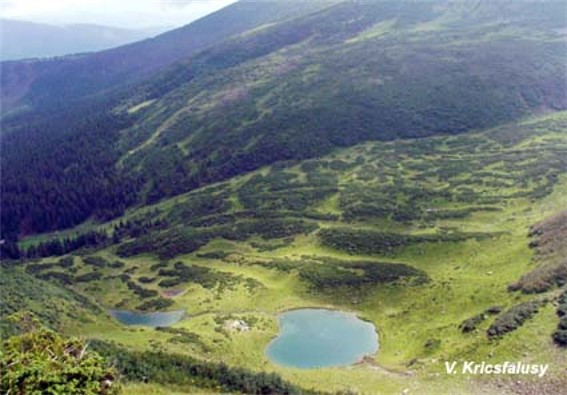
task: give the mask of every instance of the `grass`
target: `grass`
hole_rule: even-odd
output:
[[[333,155],[280,168],[267,168],[210,187],[211,194],[224,194],[232,204],[211,215],[242,215],[231,222],[257,221],[245,211],[247,203],[281,217],[302,217],[307,211],[336,214],[325,219],[308,219],[323,228],[342,227],[421,235],[455,231],[492,233],[493,237],[452,242],[415,242],[385,255],[350,254],[321,245],[317,232],[295,235],[285,242],[264,240],[261,234],[245,240],[214,238],[197,251],[171,259],[166,266],[170,270],[177,261],[210,269],[212,273],[228,273],[238,280],[230,286],[205,287],[191,278],[174,288],[184,291],[173,298],[172,310],[185,309],[190,317],[173,326],[198,335],[198,343],[172,343],[173,334],[146,328],[126,328],[103,316],[76,326],[71,332],[118,342],[130,347],[180,353],[260,371],[276,372],[299,386],[327,391],[348,390],[363,393],[399,393],[407,389],[412,393],[474,393],[481,387],[484,393],[499,393],[488,379],[445,375],[444,361],[462,360],[521,361],[551,364],[550,376],[558,377],[567,357],[552,344],[551,334],[559,322],[551,305],[547,305],[521,327],[498,340],[489,340],[485,332],[496,316],[487,317],[472,333],[462,334],[458,324],[494,305],[510,308],[535,296],[509,292],[507,287],[532,268],[528,234],[529,227],[567,208],[567,177],[562,173],[566,143],[566,113],[527,120],[520,124],[464,136],[430,138],[408,142],[368,143],[337,151]],[[264,354],[265,347],[277,333],[277,314],[291,308],[322,307],[351,311],[376,325],[381,345],[372,362],[344,368],[301,370],[273,365]],[[360,296],[345,288],[322,293],[310,287],[295,271],[285,273],[257,263],[283,259],[302,261],[315,258],[404,263],[427,273],[431,282],[411,285],[396,282],[376,285]],[[138,281],[141,277],[156,278],[158,269],[151,267],[161,261],[149,254],[122,259],[125,268],[89,268],[79,259],[74,260],[78,275],[97,269],[104,279],[71,285],[71,289],[96,301],[102,306],[133,309],[145,301],[121,280],[107,278],[129,272],[130,280],[163,296],[164,291],[156,281],[145,283]],[[200,190],[128,214],[131,218],[159,207],[161,217],[191,204]],[[191,393],[195,388],[173,388],[134,383],[125,385],[125,393]],[[235,318],[256,321],[249,332],[229,332],[222,323]],[[91,253],[112,262],[116,260],[116,246]],[[300,193],[330,187],[338,189],[332,194]],[[181,219],[169,218],[175,226],[185,227]],[[559,174],[552,183],[547,180],[551,171]],[[465,215],[440,215],[461,210]],[[238,194],[247,186],[247,195]],[[224,252],[220,256],[202,254]],[[554,297],[553,290],[543,297]],[[53,257],[41,262],[54,262]]]
[[[149,100],[142,102],[132,107],[127,110],[129,114],[132,114],[137,112],[149,106],[155,102],[155,100]]]
[[[211,389],[204,389],[200,387],[192,386],[184,386],[182,389],[174,386],[165,386],[156,384],[128,383],[123,386],[123,395],[178,395],[201,394],[213,394],[218,393]]]

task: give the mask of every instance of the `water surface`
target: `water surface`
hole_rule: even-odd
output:
[[[166,312],[143,313],[124,310],[109,310],[109,313],[121,323],[125,325],[138,325],[152,327],[165,327],[170,326],[180,321],[186,313],[182,310]]]
[[[359,319],[353,314],[323,309],[302,309],[287,312],[280,315],[279,320],[280,331],[278,337],[271,342],[266,351],[266,355],[274,362],[281,365],[300,368],[313,368],[335,366],[345,366],[353,364],[366,355],[373,354],[378,350],[378,337],[374,325]]]

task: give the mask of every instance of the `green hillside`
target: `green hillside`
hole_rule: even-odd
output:
[[[561,369],[567,357],[552,336],[561,330],[556,303],[564,283],[561,272],[537,293],[516,291],[512,285],[545,262],[543,253],[534,254],[534,236],[556,241],[559,230],[553,221],[538,223],[567,208],[566,191],[567,113],[554,113],[471,134],[385,142],[370,142],[339,150],[318,159],[283,162],[137,210],[98,228],[84,227],[80,231],[105,229],[110,237],[97,246],[75,250],[71,268],[61,269],[58,256],[24,262],[24,270],[94,300],[102,307],[147,311],[183,309],[190,317],[167,329],[129,328],[107,319],[80,323],[68,333],[79,334],[127,348],[129,357],[140,363],[157,351],[201,361],[273,374],[298,388],[329,392],[399,393],[406,389],[413,393],[500,393],[517,385],[514,380],[445,375],[444,361],[483,360],[494,362],[525,360],[551,364],[549,373],[542,379],[522,381],[521,388],[528,391],[543,387],[558,391],[566,384]],[[353,367],[303,370],[274,365],[263,352],[277,331],[277,313],[290,309],[315,306],[351,311],[375,324],[380,338],[380,351]],[[196,391],[194,384],[212,390],[200,380],[192,383],[166,373],[169,368],[166,362],[150,374],[146,385],[132,372],[126,391]],[[251,327],[245,332],[227,329],[227,321],[241,319]],[[112,348],[100,346],[105,355],[116,355]],[[32,238],[24,242],[28,247],[40,241]]]
[[[121,215],[128,207],[139,207],[284,160],[301,160],[329,154],[335,149],[365,142],[463,133],[493,127],[533,114],[566,109],[564,67],[566,45],[561,29],[565,24],[560,3],[512,3],[490,2],[453,3],[441,2],[350,2],[328,3],[321,9],[301,9],[300,13],[268,24],[261,21],[251,29],[228,36],[135,86],[113,90],[105,95],[90,95],[88,100],[66,101],[63,109],[46,112],[38,111],[5,121],[2,142],[3,193],[2,228],[7,238],[71,227],[90,219],[105,220]],[[51,83],[44,86],[50,97],[61,89]],[[259,14],[268,3],[254,3]],[[273,15],[292,15],[280,10]],[[292,2],[280,7],[296,7]],[[64,78],[75,76],[71,71]]]
[[[553,1],[386,1],[262,2],[243,0],[191,24],[158,37],[105,52],[41,62],[2,62],[2,92],[0,250],[0,336],[10,351],[0,355],[0,392],[59,391],[51,383],[89,387],[131,394],[245,393],[249,394],[561,394],[567,387],[567,250],[567,140],[566,17],[564,4]],[[334,310],[362,319],[379,347],[348,366],[301,369],[273,362],[266,349],[284,328],[283,312],[309,308]],[[544,376],[449,374],[446,363],[468,362],[550,364]],[[8,316],[38,317],[41,327],[16,336],[18,328]],[[141,312],[148,325],[125,325],[120,318]],[[81,377],[61,382],[61,377],[73,377],[74,363],[81,364]]]
[[[22,267],[1,264],[0,269],[0,284],[2,303],[0,307],[0,315],[2,319],[0,323],[0,338],[4,339],[10,335],[14,334],[15,327],[4,319],[17,312],[31,312],[48,328],[64,332],[72,330],[78,326],[93,322],[98,319],[107,319],[107,314],[97,303],[84,295],[73,292],[49,281],[44,276],[33,270],[33,264],[28,265],[24,271]],[[66,256],[56,261],[51,267],[65,267],[72,258]],[[44,265],[35,265],[44,269]]]

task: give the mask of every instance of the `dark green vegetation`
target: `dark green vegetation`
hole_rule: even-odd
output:
[[[560,295],[558,302],[557,313],[560,319],[560,322],[556,330],[553,335],[554,341],[559,345],[563,347],[567,347],[567,290]]]
[[[341,250],[353,255],[376,254],[387,255],[397,249],[413,244],[447,242],[455,242],[464,241],[468,239],[480,239],[493,236],[491,234],[475,233],[468,234],[459,232],[450,232],[438,234],[409,235],[379,232],[368,230],[355,230],[348,228],[340,229],[330,228],[323,230],[318,234],[324,246]]]
[[[173,287],[189,281],[191,281],[199,284],[206,288],[212,288],[219,286],[221,292],[224,287],[230,286],[239,281],[238,279],[229,274],[214,271],[206,267],[194,266],[189,266],[185,265],[181,262],[177,262],[174,266],[174,270],[160,269],[157,274],[164,279],[159,282],[160,287]]]
[[[118,249],[118,256],[127,257],[143,253],[154,253],[164,260],[182,254],[187,254],[195,251],[215,238],[224,238],[228,240],[245,240],[254,235],[258,235],[268,239],[280,238],[303,233],[308,233],[316,229],[317,225],[308,223],[302,220],[286,219],[264,219],[260,218],[254,221],[234,223],[230,226],[209,226],[205,223],[203,227],[197,229],[190,227],[170,229],[164,232],[152,232],[133,241],[122,244]]]
[[[135,203],[135,197],[142,187],[138,180],[116,172],[115,166],[123,152],[117,147],[119,131],[131,125],[136,117],[115,108],[130,104],[132,94],[129,83],[139,80],[228,37],[261,25],[317,9],[322,4],[313,3],[291,7],[274,3],[258,4],[244,1],[188,26],[139,43],[82,57],[71,57],[53,61],[4,62],[1,69],[2,111],[13,110],[14,114],[3,118],[2,158],[3,178],[2,188],[3,206],[1,217],[3,238],[13,238],[17,235],[66,228],[82,222],[92,215],[100,219],[121,214],[126,207]]]
[[[68,66],[69,82],[56,95],[61,70],[39,75],[24,99],[32,108],[11,113],[2,121],[2,266],[3,315],[22,310],[36,311],[50,327],[64,333],[87,334],[104,356],[113,359],[135,394],[201,390],[262,393],[297,392],[304,390],[400,393],[407,387],[420,393],[483,392],[485,382],[438,374],[442,360],[520,358],[526,352],[531,359],[563,367],[564,356],[555,344],[565,344],[565,229],[567,152],[565,99],[565,18],[559,3],[441,2],[343,2],[319,4],[316,10],[285,3],[238,4],[216,15],[228,24],[190,57],[138,84],[95,95],[118,77],[109,64],[108,80],[93,88],[99,73]],[[317,307],[350,311],[375,324],[380,335],[380,351],[354,367],[300,371],[276,365],[265,356],[265,347],[277,333],[277,316],[282,310]],[[167,328],[122,327],[104,310],[182,311],[186,318]],[[236,10],[255,6],[260,16],[240,22]],[[15,329],[2,320],[6,336]],[[66,103],[49,101],[48,92]]]
[[[488,329],[487,334],[489,338],[497,338],[517,329],[523,325],[526,321],[534,316],[545,303],[545,301],[528,301],[514,306],[497,317],[493,323]]]
[[[0,289],[2,301],[0,305],[0,337],[4,337],[15,333],[15,327],[9,322],[4,319],[10,315],[24,310],[32,313],[41,321],[42,325],[55,329],[67,327],[70,322],[85,323],[90,322],[97,315],[102,315],[102,309],[96,304],[92,302],[85,296],[30,275],[19,268],[0,265]],[[31,264],[27,270],[34,272],[37,277],[44,277],[40,271],[33,271]]]
[[[99,244],[81,246],[68,255],[8,263],[11,270],[34,279],[39,289],[64,289],[66,295],[84,295],[104,307],[146,311],[187,310],[188,318],[172,327],[158,330],[120,328],[108,318],[78,321],[93,338],[118,342],[110,347],[124,357],[115,364],[128,380],[126,388],[146,376],[149,383],[171,386],[224,389],[259,391],[256,382],[329,391],[344,389],[339,382],[357,382],[370,393],[393,381],[365,367],[297,376],[274,366],[277,376],[270,376],[272,364],[265,360],[264,348],[278,331],[273,316],[283,309],[310,306],[321,306],[360,311],[374,323],[383,335],[379,362],[405,370],[410,362],[426,375],[436,368],[426,362],[441,355],[483,355],[493,349],[513,353],[510,343],[518,345],[537,332],[561,345],[565,336],[564,321],[528,294],[509,292],[507,286],[540,263],[534,240],[552,250],[543,240],[557,221],[541,221],[566,203],[560,197],[564,187],[566,117],[562,112],[472,134],[363,144],[319,158],[281,163],[147,207],[136,209],[114,222],[81,228],[81,233],[106,234]],[[23,256],[44,247],[70,236],[65,233],[22,242]],[[239,320],[254,322],[247,331],[232,330],[230,323]],[[551,301],[561,284],[554,281],[541,297]],[[531,238],[526,238],[529,225],[534,224]],[[113,360],[118,357],[101,349],[103,354]],[[227,381],[222,381],[218,372],[226,372]],[[56,313],[66,317],[66,306]],[[556,313],[565,310],[562,303]]]
[[[100,249],[111,245],[120,243],[124,239],[135,238],[150,232],[167,228],[168,224],[165,220],[159,218],[153,221],[145,220],[143,217],[135,220],[120,221],[113,226],[111,232],[104,229],[73,234],[73,236],[57,237],[29,245],[21,249],[17,243],[12,240],[6,240],[0,247],[0,253],[3,258],[10,259],[30,259],[54,256],[61,256],[78,250],[86,252]]]
[[[60,105],[46,102],[55,97],[65,101],[65,110],[16,115],[4,122],[2,143],[3,195],[2,230],[6,238],[73,226],[89,218],[104,220],[121,214],[128,207],[157,201],[282,160],[304,159],[329,153],[332,149],[366,141],[460,133],[501,124],[538,110],[566,108],[564,69],[565,42],[556,31],[565,25],[560,3],[450,3],[440,2],[387,2],[325,3],[323,9],[313,13],[313,6],[245,2],[211,16],[196,25],[206,38],[179,55],[193,57],[133,88],[68,104],[70,99],[113,84],[129,72],[132,65],[116,73],[100,68],[110,79],[100,83],[96,74],[84,76],[100,62],[114,66],[113,52],[68,62],[69,66],[46,65],[50,71],[34,82],[27,100],[38,108]],[[348,216],[359,217],[383,211],[407,222],[415,216],[409,202],[399,201],[392,206],[381,206],[367,202],[346,212]],[[165,45],[158,39],[127,50],[144,56],[132,62],[145,73],[147,55],[166,62],[172,57],[145,47],[155,45],[160,48],[177,48],[178,41]],[[274,196],[274,206],[299,210],[307,201],[333,192],[321,188],[316,196],[304,195]],[[291,15],[296,16],[223,41],[229,35]],[[244,23],[236,23],[241,12],[255,16]],[[467,210],[439,213],[448,216],[467,216]],[[507,15],[509,19],[504,22],[496,16]]]
[[[196,344],[203,349],[207,348],[206,344],[202,341],[201,337],[197,334],[184,329],[173,328],[167,327],[157,327],[156,330],[162,332],[175,335],[167,341],[171,343],[182,344]]]
[[[567,211],[562,211],[530,227],[529,235],[530,239],[529,246],[535,251],[532,263],[535,267],[516,282],[509,286],[509,291],[520,291],[527,294],[547,292],[556,288],[564,287],[567,282],[567,239]],[[567,291],[563,291],[559,296],[557,311],[560,321],[553,335],[555,343],[563,347],[567,347]]]
[[[267,394],[316,393],[303,390],[292,384],[284,381],[277,374],[256,373],[243,369],[229,367],[225,365],[205,362],[181,355],[174,355],[155,352],[137,352],[105,342],[95,341],[86,344],[82,341],[62,337],[55,332],[41,325],[40,321],[32,314],[21,313],[8,317],[8,321],[12,322],[19,332],[3,342],[0,357],[0,387],[3,392],[15,394],[41,393],[94,395],[99,394],[111,395],[120,393],[120,387],[117,381],[119,373],[122,380],[182,385],[189,383],[204,388],[215,388],[222,391],[237,391],[249,394]],[[158,330],[177,335],[174,342],[199,342],[198,336],[185,331],[162,328]]]
[[[99,101],[96,95],[104,94],[103,101],[114,91],[122,92],[130,84],[152,75],[176,62],[187,58],[212,45],[219,43],[231,36],[265,24],[295,16],[321,8],[325,3],[311,2],[304,4],[298,3],[291,7],[283,4],[271,3],[259,7],[254,1],[245,0],[188,25],[163,34],[154,38],[97,53],[54,59],[2,63],[2,114],[14,115],[22,111],[27,111],[26,117],[38,118],[54,111],[68,111],[71,102],[84,102],[88,104]],[[58,94],[52,95],[55,90]]]
[[[190,383],[203,388],[216,388],[220,393],[231,392],[238,392],[248,394],[306,394],[317,393],[313,391],[306,391],[284,380],[276,374],[260,373],[255,373],[245,369],[230,367],[224,364],[208,363],[187,356],[154,352],[142,352],[129,350],[110,343],[100,342],[93,342],[92,347],[112,362],[121,373],[125,379],[135,381],[149,381],[164,384],[176,384],[181,385]]]
[[[529,135],[543,135],[548,130],[560,131],[564,126],[564,120],[559,119],[516,127],[503,127],[484,134],[451,140],[436,146],[429,139],[378,147],[366,147],[350,158],[306,161],[292,172],[289,166],[275,168],[234,185],[217,186],[189,196],[166,213],[155,210],[138,219],[116,224],[112,236],[103,236],[101,246],[127,239],[135,239],[121,244],[117,252],[124,257],[149,252],[167,258],[192,252],[216,238],[240,241],[256,235],[270,240],[314,231],[318,221],[355,220],[368,222],[383,219],[401,223],[416,221],[426,227],[443,220],[465,219],[479,213],[497,213],[505,208],[509,200],[523,197],[535,199],[549,193],[566,163],[564,152],[561,147],[553,147],[553,138],[541,145],[539,150],[518,150],[513,147]],[[403,234],[392,232],[335,227],[321,230],[318,235],[324,245],[342,250],[365,254],[386,253],[408,245],[500,237],[500,233],[464,232],[454,229],[439,229],[436,233]],[[59,248],[44,248],[54,241],[41,244],[27,252],[32,256],[43,250],[58,252]],[[347,182],[339,182],[338,175],[344,172],[352,175]],[[335,198],[337,206],[330,211],[324,205]],[[451,150],[453,157],[446,157],[447,148]]]
[[[16,321],[21,333],[11,337],[2,343],[2,351],[0,355],[0,389],[2,393],[18,395],[33,394],[78,394],[91,395],[102,394],[109,395],[118,394],[120,388],[117,384],[117,373],[114,368],[109,367],[104,359],[80,340],[64,338],[52,330],[42,327],[39,321],[33,315],[25,314],[19,314],[9,318]]]
[[[401,264],[358,262],[352,262],[330,261],[328,260],[319,265],[305,267],[300,270],[300,277],[311,284],[314,288],[319,289],[328,290],[337,287],[350,287],[353,289],[359,290],[368,285],[370,286],[384,283],[393,282],[402,279],[415,277],[422,281],[427,281],[427,276],[423,273],[409,266]]]
[[[561,287],[567,284],[567,239],[567,211],[563,211],[544,221],[531,227],[529,234],[531,238],[530,247],[535,250],[534,263],[535,267],[533,270],[521,277],[519,281],[510,285],[510,290],[515,291],[519,290],[525,293],[535,293],[544,292],[556,287]]]
[[[459,329],[464,333],[468,333],[476,330],[478,325],[487,319],[489,315],[499,314],[501,312],[502,308],[498,306],[494,306],[487,309],[481,313],[470,318],[464,321],[459,325]]]
[[[288,273],[297,272],[302,280],[308,283],[314,291],[331,292],[337,292],[337,287],[346,287],[350,293],[358,293],[366,291],[370,287],[403,280],[410,283],[413,279],[414,284],[423,283],[428,281],[427,275],[423,272],[407,265],[396,263],[350,261],[327,258],[304,257],[300,260],[278,260],[266,262],[254,262],[252,263]]]

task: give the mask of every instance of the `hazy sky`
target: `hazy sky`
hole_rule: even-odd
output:
[[[1,0],[1,17],[53,24],[89,23],[130,28],[142,28],[156,26],[181,26],[236,1],[234,0]]]

